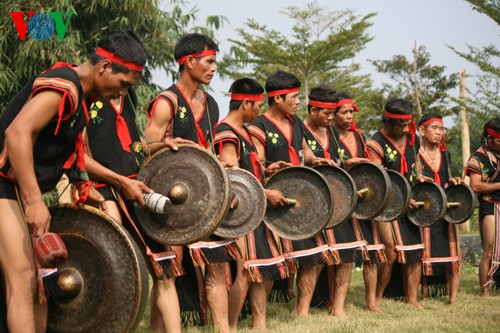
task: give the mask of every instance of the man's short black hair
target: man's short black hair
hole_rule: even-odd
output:
[[[408,101],[404,99],[400,98],[391,98],[386,104],[384,108],[386,112],[399,115],[405,115],[412,114],[412,104]],[[406,120],[402,119],[387,118],[383,114],[382,119],[384,124],[390,127],[406,122]]]
[[[255,80],[250,78],[240,78],[242,79],[235,80],[232,84],[229,89],[229,93],[252,94],[263,94],[264,90],[261,84]],[[240,106],[242,102],[241,100],[230,100],[229,110],[237,110]]]
[[[294,75],[288,72],[283,71],[279,70],[271,74],[266,81],[265,88],[266,92],[268,93],[273,91],[285,89],[300,88],[301,86],[300,80]],[[274,98],[268,98],[268,105],[271,106],[274,104]],[[286,94],[282,95],[283,100]]]
[[[144,47],[138,37],[130,29],[125,31],[114,31],[107,34],[98,42],[97,47],[100,47],[107,51],[128,62],[134,63],[139,66],[144,66],[147,59],[146,53]],[[112,65],[112,73],[129,73],[131,69],[122,65],[117,64],[113,62]],[[90,63],[94,65],[105,58],[95,54],[92,54],[89,58]]]
[[[332,89],[329,85],[323,84],[321,84],[311,89],[308,98],[309,100],[313,100],[323,102],[334,102],[334,98],[336,91]],[[308,113],[309,113],[312,107],[312,106],[308,104],[307,109],[308,107]]]
[[[421,116],[418,126],[421,126],[421,124],[426,122],[427,121],[431,119],[437,118],[442,120],[442,116],[436,113],[427,113]]]
[[[218,45],[209,37],[205,35],[198,33],[189,33],[191,34],[184,35],[176,44],[174,48],[174,57],[176,61],[185,56],[186,56],[202,52],[205,50],[213,50],[217,52],[219,51]],[[184,68],[184,64],[179,66],[179,72],[182,72]]]

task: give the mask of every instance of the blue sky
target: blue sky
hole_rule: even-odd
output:
[[[379,13],[371,21],[375,24],[367,31],[374,38],[354,60],[362,65],[361,73],[371,73],[376,87],[383,82],[391,82],[388,78],[375,72],[368,60],[390,59],[394,54],[404,54],[411,59],[411,50],[415,42],[419,45],[425,45],[431,56],[432,65],[446,66],[449,73],[465,68],[468,74],[473,76],[477,74],[477,68],[456,55],[445,45],[449,45],[461,50],[466,50],[466,44],[478,47],[494,44],[499,45],[500,28],[492,19],[473,10],[467,1],[458,0],[318,0],[318,6],[327,8],[331,11],[346,9],[352,9],[360,16],[373,12]],[[234,29],[245,27],[244,23],[249,17],[271,28],[285,32],[290,31],[294,22],[279,11],[290,5],[304,8],[308,2],[303,0],[255,0],[251,1],[233,0],[192,0],[187,3],[189,8],[196,6],[199,10],[198,17],[202,23],[208,15],[224,15],[228,21],[216,34],[222,53],[227,52],[232,44],[226,39],[238,37]],[[212,94],[219,104],[222,116],[226,115],[229,99],[222,94],[227,91],[231,83],[224,81],[217,75],[211,83]],[[158,72],[154,76],[154,81],[165,89],[173,82],[163,74]],[[472,86],[472,77],[468,82],[468,86]],[[163,7],[168,10],[168,3]]]

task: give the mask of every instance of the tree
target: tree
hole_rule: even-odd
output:
[[[395,55],[391,60],[380,60],[370,61],[375,67],[378,72],[386,74],[397,83],[397,85],[383,84],[382,92],[387,98],[396,97],[406,98],[412,101],[417,107],[419,117],[424,113],[432,112],[445,116],[451,114],[457,110],[453,105],[451,97],[448,93],[449,90],[457,87],[458,83],[458,74],[454,73],[455,74],[445,75],[446,66],[432,66],[430,54],[423,45],[418,47],[415,43],[415,47],[412,49],[413,59],[409,59],[404,55]]]
[[[480,71],[477,77],[474,91],[468,89],[468,95],[470,96],[466,101],[466,107],[473,115],[479,117],[483,123],[493,116],[497,115],[500,108],[500,99],[499,95],[500,89],[500,66],[497,65],[500,63],[500,51],[495,44],[486,46],[481,49],[467,44],[468,52],[459,51],[453,47],[449,46],[455,53],[478,67]],[[497,0],[465,0],[472,5],[473,9],[488,16],[500,26],[500,2]]]
[[[371,85],[368,76],[355,76],[354,72],[360,69],[358,64],[350,63],[354,57],[372,38],[367,33],[367,29],[373,24],[368,21],[376,14],[372,12],[360,19],[349,10],[333,12],[321,7],[315,2],[307,4],[305,10],[294,6],[287,7],[282,13],[295,21],[292,37],[288,36],[282,32],[272,29],[251,19],[246,21],[247,29],[238,29],[239,39],[230,39],[231,44],[230,54],[225,56],[219,67],[219,72],[234,79],[244,76],[250,76],[264,83],[271,73],[277,70],[285,70],[294,74],[302,81],[302,96],[307,96],[311,87],[320,83],[330,84],[337,90],[342,90],[348,93],[356,87],[362,90],[366,89],[366,84]]]
[[[78,1],[62,0],[48,0],[44,1],[30,0],[12,0],[1,5],[5,15],[0,16],[0,26],[3,32],[0,37],[0,113],[25,82],[31,77],[50,67],[57,61],[64,61],[72,63],[81,63],[88,59],[88,55],[94,50],[96,42],[105,32],[113,30],[131,29],[138,35],[145,47],[148,57],[148,61],[144,73],[143,82],[136,87],[139,98],[138,117],[139,123],[142,127],[145,121],[144,112],[146,103],[162,89],[151,83],[152,69],[163,69],[174,80],[177,74],[177,66],[173,57],[173,47],[180,36],[190,31],[201,31],[213,36],[213,30],[221,27],[225,19],[220,16],[211,16],[207,18],[206,26],[195,26],[197,10],[195,7],[185,11],[185,0],[171,0],[166,11],[160,9],[158,0],[124,0],[120,1],[102,0],[82,0]],[[46,40],[38,40],[28,35],[25,40],[20,40],[9,12],[27,12],[29,11],[37,13],[60,12],[75,12],[70,19],[65,37],[61,40],[55,35]],[[70,14],[63,14],[62,19],[66,23]],[[27,24],[27,14],[23,16]]]
[[[481,144],[480,139],[484,124],[493,117],[498,115],[498,110],[500,110],[500,67],[498,66],[500,55],[500,50],[494,45],[490,45],[486,46],[481,49],[467,44],[468,52],[459,51],[453,47],[449,46],[454,52],[479,68],[479,73],[476,77],[474,89],[467,89],[467,99],[456,101],[469,112],[469,128],[470,133],[476,133],[470,139],[470,147],[474,150],[478,148]],[[463,163],[460,157],[459,148],[462,143],[462,138],[459,119],[455,118],[455,125],[447,132],[447,136],[455,143],[451,148],[452,164],[452,170],[455,175],[460,174]],[[470,3],[473,9],[488,16],[500,26],[500,2],[497,0],[465,0]]]

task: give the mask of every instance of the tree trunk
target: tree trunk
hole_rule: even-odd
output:
[[[470,156],[470,141],[468,121],[468,115],[466,107],[466,72],[463,67],[460,72],[460,98],[461,102],[460,117],[461,122],[462,144],[462,163],[464,168]],[[460,230],[463,232],[470,232],[470,223],[471,222],[467,221],[462,224]],[[470,182],[468,178],[464,180],[467,184]]]
[[[413,60],[413,74],[414,80],[415,98],[417,106],[418,115],[418,119],[420,119],[422,115],[422,109],[420,101],[420,95],[418,78],[417,73],[417,59],[418,55],[417,44],[416,39],[415,42],[413,52],[414,57]]]

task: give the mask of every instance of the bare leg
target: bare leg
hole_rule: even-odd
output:
[[[494,215],[487,215],[483,217],[482,224],[481,232],[483,252],[481,260],[479,266],[479,280],[481,291],[481,295],[485,297],[489,297],[490,293],[487,287],[484,287],[488,279],[488,273],[491,266],[492,253],[493,249],[493,244],[495,224]]]
[[[244,260],[242,259],[237,259],[237,275],[235,280],[229,292],[229,324],[232,330],[237,330],[238,319],[249,289],[251,281],[247,271],[243,268]]]
[[[310,305],[317,281],[322,268],[325,267],[322,265],[312,265],[299,268],[297,276],[297,281],[298,297],[297,302],[294,313],[298,316],[308,316],[309,312]]]
[[[163,324],[162,329],[167,333],[180,333],[181,331],[180,309],[174,279],[165,279],[161,280],[155,280],[153,286],[154,292],[153,294],[155,298],[154,303]]]
[[[450,273],[448,278],[449,282],[449,289],[448,287],[449,293],[449,304],[456,304],[458,297],[458,292],[460,281],[460,266],[459,268],[459,272],[455,273]]]
[[[407,285],[405,299],[408,304],[412,305],[417,308],[423,308],[418,302],[418,288],[420,283],[422,271],[421,262],[417,263],[411,264],[406,264],[405,270]]]
[[[266,288],[266,284],[270,284],[272,286],[272,281],[267,281],[262,283],[252,283],[249,294],[249,300],[253,318],[252,327],[254,329],[262,331],[266,331],[267,329],[266,317],[267,313],[267,303]]]
[[[175,278],[172,279],[154,280],[150,299],[150,331],[158,333],[180,333],[181,329],[180,308],[177,294],[175,286]],[[122,223],[120,209],[115,201],[105,201],[108,209],[108,214],[120,223]],[[182,260],[182,247],[178,247],[181,251],[175,251],[179,259],[180,260]],[[181,253],[180,259],[179,256],[179,252]]]
[[[363,268],[363,274],[365,286],[366,302],[365,308],[369,311],[375,312],[379,312],[383,311],[378,307],[376,300],[377,275],[377,263],[372,263],[365,261]]]
[[[32,253],[32,249],[29,240],[30,238],[20,211],[17,202],[13,200],[0,199],[0,247],[0,267],[2,271],[6,287],[7,324],[10,333],[26,332],[29,333],[35,332],[35,327],[45,327],[46,323],[46,317],[37,316],[41,323],[35,324],[35,310],[40,310],[39,306],[35,307],[34,303],[36,286],[36,277],[35,266]]]
[[[347,295],[348,290],[351,277],[352,269],[352,263],[343,263],[336,266],[335,278],[334,283],[335,283],[335,287],[333,305],[331,313],[334,316],[342,318],[346,318],[347,316],[344,309],[345,299]]]
[[[393,266],[396,262],[397,258],[397,253],[391,227],[389,223],[385,222],[379,222],[379,227],[381,240],[385,247],[385,253],[387,262],[379,265],[378,270],[378,275],[376,291],[376,301],[382,301],[384,291],[388,284],[390,280],[392,273]]]
[[[210,309],[212,317],[214,331],[217,331],[221,333],[229,333],[230,331],[228,316],[228,293],[225,280],[227,263],[215,263],[206,266],[206,271],[205,282],[208,305]]]

